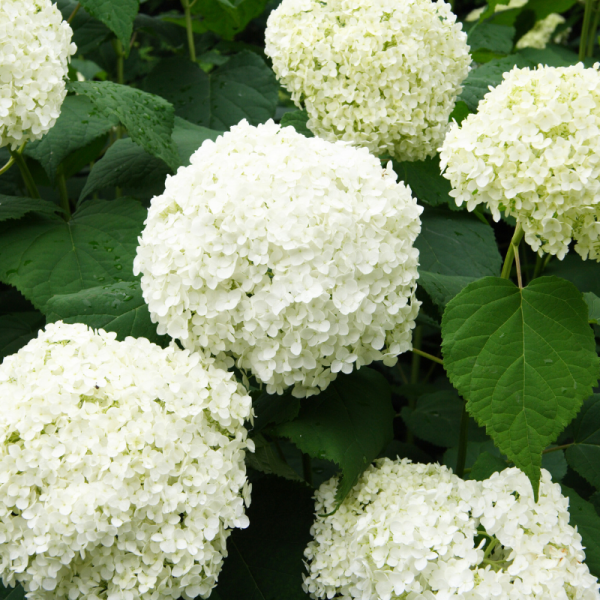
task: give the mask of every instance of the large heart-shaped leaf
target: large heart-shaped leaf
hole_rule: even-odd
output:
[[[133,23],[139,9],[139,0],[80,0],[82,6],[94,17],[103,23],[118,37],[125,49],[129,49],[131,34],[132,36]]]
[[[448,303],[442,319],[442,329],[444,365],[452,383],[466,400],[469,413],[485,428],[500,450],[529,476],[536,496],[538,492],[542,452],[574,417],[598,380],[599,364],[593,333],[587,322],[587,308],[579,291],[570,282],[552,277],[536,278],[522,291],[508,280],[488,277],[472,283]]]

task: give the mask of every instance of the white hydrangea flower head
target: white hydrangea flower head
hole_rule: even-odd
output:
[[[591,575],[586,563],[580,535],[574,527],[569,524],[568,499],[562,495],[560,485],[552,483],[550,473],[542,468],[539,501],[535,502],[531,485],[526,475],[516,467],[495,474],[482,483],[482,492],[473,503],[473,515],[485,529],[488,535],[494,536],[499,543],[490,553],[487,559],[492,562],[482,564],[475,573],[476,585],[470,594],[464,597],[470,600],[488,600],[492,598],[509,598],[513,600],[598,600],[600,596],[597,578]]]
[[[298,107],[304,104],[309,116],[308,127],[315,134],[329,141],[342,140],[366,147],[376,155],[388,154],[400,160],[419,160],[434,155],[448,128],[448,119],[468,72],[471,60],[465,34],[448,4],[440,0],[284,0],[270,15],[267,23],[265,52],[272,60],[274,71]]]
[[[536,22],[532,29],[527,32],[524,36],[520,38],[516,45],[517,50],[529,47],[534,48],[541,49],[545,48],[550,41],[557,27],[565,22],[564,17],[557,13],[551,13],[550,15]],[[528,0],[511,0],[506,4],[497,4],[495,7],[495,12],[500,12],[511,9],[524,7]],[[467,21],[476,21],[486,9],[486,7],[480,7],[470,12],[465,19]]]
[[[49,0],[1,0],[0,5],[0,147],[9,145],[13,149],[25,142],[39,139],[52,128],[60,114],[61,107],[66,95],[65,82],[70,58],[76,51],[75,43],[71,43],[72,29],[62,16],[56,5]]]
[[[228,373],[175,346],[163,349],[142,338],[116,341],[115,334],[90,330],[86,325],[51,324],[16,354],[6,358],[0,368],[0,569],[4,585],[23,584],[29,600],[98,600],[102,599],[147,600],[208,597],[219,576],[230,528],[249,525],[243,509],[250,499],[244,464],[244,449],[253,447],[243,423],[251,414],[251,399]]]
[[[499,220],[501,211],[516,218],[523,228],[526,242],[536,251],[541,251],[564,258],[573,239],[576,243],[575,250],[583,257],[600,261],[600,138],[600,79],[599,64],[587,69],[579,62],[576,66],[558,68],[539,66],[533,70],[515,68],[504,75],[504,81],[489,92],[479,104],[478,112],[467,117],[460,126],[454,122],[441,148],[441,168],[454,189],[450,192],[459,207],[464,203],[471,212],[478,204],[485,204],[491,211],[495,220]]]
[[[461,598],[475,586],[475,574],[471,567],[483,559],[483,550],[474,546],[478,522],[470,517],[471,504],[481,488],[478,482],[462,480],[445,467],[437,465],[414,464],[407,460],[381,459],[367,469],[336,512],[331,513],[335,508],[336,478],[324,483],[316,493],[316,519],[311,530],[313,538],[305,552],[308,574],[304,576],[304,590],[313,598],[338,598],[346,600],[390,600],[394,599],[425,600]]]
[[[159,331],[179,339],[185,347],[212,355],[230,367],[235,359],[238,367],[267,385],[268,393],[281,393],[291,385],[295,396],[308,396],[326,388],[339,371],[346,373],[380,359],[394,365],[397,355],[411,348],[411,333],[420,304],[415,298],[418,252],[412,245],[420,230],[420,208],[404,183],[398,183],[390,163],[385,169],[366,149],[302,136],[290,127],[282,128],[271,121],[254,128],[244,121],[214,142],[207,140],[191,158],[191,164],[167,180],[164,194],[153,198],[134,264],[136,274],[141,272],[144,297]]]

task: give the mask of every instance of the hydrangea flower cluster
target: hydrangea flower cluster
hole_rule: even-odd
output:
[[[81,324],[53,324],[0,366],[0,397],[7,399],[0,412],[0,571],[5,585],[23,584],[29,600],[120,598],[134,600],[208,597],[219,575],[230,529],[249,525],[243,508],[250,500],[245,474],[244,451],[252,446],[243,423],[251,415],[251,399],[227,372],[200,361],[200,356],[172,347],[162,349],[143,338],[115,341],[115,334],[91,330]]]
[[[564,17],[557,13],[551,13],[551,14],[535,23],[532,29],[520,38],[516,45],[517,50],[529,47],[533,48],[542,49],[550,42],[557,27],[565,22]],[[495,12],[500,12],[506,10],[524,7],[528,0],[511,0],[506,4],[497,4],[495,7]],[[467,21],[476,21],[486,9],[486,7],[480,7],[470,12],[465,19]]]
[[[339,598],[345,600],[389,600],[402,598],[408,600],[489,600],[494,597],[515,600],[599,600],[598,580],[589,573],[579,534],[569,523],[568,500],[561,495],[560,486],[551,482],[550,473],[542,470],[539,502],[535,503],[529,479],[517,468],[508,469],[483,482],[463,481],[445,467],[382,459],[367,470],[335,513],[337,478],[324,483],[316,494],[316,520],[311,531],[313,538],[305,552],[308,573],[304,578],[304,589],[313,598]]]
[[[302,136],[291,127],[281,128],[271,121],[256,128],[243,122],[213,142],[207,140],[191,158],[191,164],[167,180],[164,195],[153,198],[134,264],[135,273],[142,272],[142,292],[160,332],[181,340],[185,347],[212,355],[230,367],[236,359],[238,368],[250,372],[273,393],[281,393],[291,385],[295,396],[308,396],[326,388],[341,370],[344,374],[378,359],[394,365],[398,354],[408,350],[419,304],[415,298],[418,252],[412,245],[420,230],[420,208],[407,187],[397,181],[390,164],[386,169],[366,149]]]
[[[304,103],[309,116],[308,126],[316,135],[330,141],[343,140],[363,146],[375,155],[388,154],[400,160],[421,160],[435,153],[448,128],[448,119],[468,72],[471,60],[465,34],[448,4],[443,1],[419,0],[284,0],[271,14],[267,23],[265,52],[272,60],[274,71],[299,108]]]
[[[0,147],[10,145],[13,149],[25,142],[40,139],[57,121],[66,93],[64,78],[67,74],[69,60],[76,50],[75,44],[71,43],[72,31],[68,23],[62,20],[62,16],[56,5],[49,0],[1,0],[0,5]]]
[[[491,211],[495,220],[499,220],[501,211],[514,216],[523,227],[526,242],[536,251],[541,251],[564,258],[572,239],[576,241],[575,250],[584,258],[600,259],[600,157],[597,151],[600,141],[600,74],[598,65],[587,69],[580,63],[574,66],[557,68],[541,66],[533,70],[515,68],[504,75],[504,81],[486,95],[479,105],[478,112],[467,117],[460,126],[454,123],[441,147],[441,168],[454,189],[450,192],[459,207],[465,202],[469,211],[484,203]]]
[[[598,600],[600,596],[597,578],[591,575],[587,566],[583,563],[585,557],[580,534],[569,524],[568,499],[562,495],[560,485],[552,483],[550,473],[542,468],[538,503],[534,498],[531,485],[526,475],[517,468],[511,468],[495,474],[481,484],[482,490],[473,503],[472,516],[496,542],[496,546],[488,549],[488,559],[483,561],[475,571],[476,586],[466,598],[477,600],[497,598],[548,600]]]
[[[335,510],[336,477],[324,483],[317,492],[315,511],[318,516],[311,530],[314,540],[310,542],[305,552],[308,574],[304,578],[304,590],[313,598],[334,598],[369,600],[390,600],[394,598],[433,599],[432,590],[441,592],[439,598],[448,598],[469,590],[474,586],[474,573],[469,567],[482,561],[483,550],[474,546],[477,524],[470,516],[471,504],[478,487],[476,483],[462,480],[445,467],[412,463],[406,459],[399,461],[383,459],[370,466],[336,512],[328,514]]]

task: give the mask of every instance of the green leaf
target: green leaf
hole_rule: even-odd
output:
[[[471,113],[467,104],[463,101],[457,101],[453,110],[449,118],[449,122],[456,121],[460,125],[465,118]],[[455,202],[452,198],[449,202]]]
[[[307,486],[280,478],[268,476],[253,482],[252,503],[247,513],[251,524],[247,530],[235,530],[227,542],[228,555],[215,590],[209,600],[306,600],[307,596],[302,590],[303,554],[310,539],[310,530],[314,517],[314,507],[311,490]]]
[[[180,160],[171,138],[174,125],[174,109],[172,105],[162,98],[134,88],[109,82],[71,82],[67,85],[71,91],[88,97],[100,113],[106,117],[115,116],[127,130],[133,141],[141,146],[152,155],[162,159],[174,170],[180,165]]]
[[[529,0],[522,8],[522,10],[530,10],[534,12],[537,21],[541,20],[553,13],[563,13],[576,4],[576,0]]]
[[[0,600],[23,600],[25,597],[25,592],[21,585],[17,585],[15,588],[11,587],[7,588],[0,583]]]
[[[465,287],[478,278],[461,276],[443,275],[427,271],[420,271],[418,283],[425,289],[435,304],[442,308]]]
[[[16,197],[0,194],[0,222],[14,219],[18,219],[31,212],[39,214],[53,215],[62,212],[61,208],[52,202],[40,199],[35,199],[27,197]]]
[[[114,115],[99,113],[92,102],[84,96],[68,96],[63,103],[60,116],[54,126],[43,138],[28,145],[23,153],[41,163],[51,181],[55,180],[57,167],[72,153],[79,150],[110,131],[110,129],[118,124],[118,120]]]
[[[76,293],[55,295],[48,302],[45,309],[49,323],[61,320],[66,323],[84,323],[95,329],[99,328],[117,333],[117,339],[122,340],[129,336],[136,337],[144,337],[156,344],[165,347],[170,343],[170,337],[163,335],[158,335],[156,326],[151,320],[149,311],[144,301],[139,281],[130,281],[84,289]]]
[[[399,162],[393,161],[393,167],[399,178],[410,187],[414,196],[423,203],[432,206],[446,205],[448,204],[455,205],[454,199],[449,196],[451,185],[449,181],[441,175],[439,154],[423,161],[413,161]]]
[[[269,425],[278,425],[294,419],[298,416],[300,409],[300,400],[292,396],[291,392],[289,389],[281,395],[274,394],[260,393],[253,400],[253,407],[255,415],[253,431],[257,432],[262,430]]]
[[[146,211],[138,202],[126,199],[111,201],[89,201],[83,204],[68,222],[59,217],[29,215],[16,222],[10,221],[0,224],[0,280],[14,286],[39,309],[43,311],[48,301],[53,295],[74,293],[84,289],[125,281],[134,281],[132,267],[137,245],[137,238],[143,227]]]
[[[393,425],[394,413],[391,401],[391,391],[385,378],[374,370],[365,367],[346,376],[340,376],[315,398],[309,398],[304,403],[296,420],[273,427],[275,434],[289,439],[305,453],[316,458],[328,459],[339,465],[342,471],[342,479],[336,493],[337,502],[341,503],[362,473],[393,438]]]
[[[117,37],[121,42],[126,51],[129,49],[130,41],[132,35],[133,23],[139,9],[139,0],[80,0],[82,6],[94,17],[106,25]]]
[[[567,449],[566,456],[568,464],[595,487],[600,489],[600,394],[594,394],[585,402],[577,418],[573,423],[573,434],[574,444]]]
[[[474,465],[471,467],[471,471],[468,478],[475,480],[482,481],[489,478],[493,473],[500,472],[508,467],[507,461],[484,450],[477,458]]]
[[[496,52],[502,54],[509,54],[513,47],[513,41],[516,31],[514,27],[487,22],[483,22],[475,25],[469,32],[467,42],[472,53],[484,49]]]
[[[80,201],[91,195],[104,189],[117,186],[122,187],[125,194],[137,197],[150,189],[149,196],[160,194],[163,190],[166,177],[171,171],[164,161],[149,154],[141,147],[133,142],[130,138],[118,140],[107,150],[105,154],[94,166],[80,195]]]
[[[74,32],[72,41],[77,45],[78,55],[84,55],[95,49],[101,44],[111,35],[111,31],[104,24],[93,17],[84,9],[80,8],[70,24]],[[78,0],[56,0],[56,3],[64,19],[67,20],[72,14],[78,4]]]
[[[568,467],[564,451],[560,450],[542,454],[542,467],[550,472],[553,481],[558,482],[562,480],[567,473]]]
[[[226,64],[208,74],[187,59],[176,57],[161,60],[147,77],[144,84],[145,89],[164,98],[173,104],[177,115],[193,123],[216,130],[225,130],[245,119],[252,125],[257,125],[274,117],[278,99],[278,85],[273,72],[258,55],[248,52],[243,52],[233,56]]]
[[[524,48],[518,51],[518,54],[535,64],[541,64],[553,67],[563,67],[570,66],[578,62],[578,55],[567,48],[563,46],[550,44],[543,49],[533,48]]]
[[[271,475],[275,475],[293,481],[305,483],[303,479],[284,461],[275,448],[273,443],[268,442],[261,434],[252,437],[255,444],[255,453],[246,452],[246,465],[260,472]]]
[[[478,458],[483,452],[487,452],[495,456],[501,457],[501,453],[495,446],[492,440],[488,440],[484,442],[475,442],[469,441],[467,444],[467,451],[465,464],[466,468],[472,468],[476,462]],[[455,470],[457,463],[458,449],[456,446],[449,449],[443,454],[443,464]]]
[[[499,274],[502,262],[497,246],[493,229],[469,213],[452,213],[440,210],[426,209],[421,218],[422,224],[421,232],[415,243],[420,253],[420,270],[445,275],[477,278]]]
[[[595,324],[600,324],[600,298],[594,294],[590,292],[582,294],[588,306],[588,318],[590,323]]]
[[[587,308],[577,288],[567,281],[551,277],[543,277],[533,281],[522,291],[507,279],[484,278],[469,285],[447,305],[442,321],[442,347],[445,368],[452,383],[467,401],[468,411],[487,431],[501,451],[529,476],[537,499],[542,450],[551,443],[574,417],[598,380],[599,364],[593,333],[587,322]]]
[[[130,139],[126,138],[117,141],[108,149],[103,157],[94,166],[80,195],[80,200],[106,188],[120,186],[126,195],[135,197],[159,195],[163,192],[166,177],[171,171],[164,161],[149,154]],[[214,140],[219,136],[220,132],[197,126],[176,116],[172,139],[179,153],[182,166],[188,166],[190,157],[206,139]]]
[[[461,417],[464,403],[452,389],[429,394],[425,394],[418,399],[415,409],[404,407],[401,412],[402,418],[409,429],[419,438],[435,445],[449,448],[458,445],[459,439]],[[488,439],[483,429],[477,426],[474,420],[469,419],[468,440],[482,442]]]
[[[308,128],[307,123],[309,118],[307,112],[303,110],[298,110],[294,111],[285,112],[280,122],[282,127],[291,126],[299,133],[300,133],[306,137],[314,137],[314,134]]]
[[[570,524],[576,527],[582,538],[582,543],[585,548],[585,553],[586,557],[585,562],[594,576],[600,577],[600,518],[593,505],[582,498],[572,489],[563,485],[562,488],[562,493],[569,498],[569,502]]]
[[[457,100],[463,101],[471,111],[475,112],[480,101],[488,92],[490,86],[494,87],[500,84],[503,79],[503,73],[515,67],[521,68],[536,66],[532,62],[520,55],[516,54],[502,58],[493,60],[475,69],[472,69],[463,84],[463,90]]]
[[[200,23],[204,31],[208,30],[216,33],[226,39],[233,39],[234,36],[244,30],[247,24],[254,18],[260,15],[264,10],[267,0],[198,0],[193,6],[192,10],[195,14],[199,14],[203,17]]]
[[[575,253],[570,253],[562,261],[555,259],[551,260],[546,269],[545,274],[550,275],[554,275],[568,280],[578,287],[581,292],[591,292],[600,298],[600,287],[599,266],[596,261],[589,260],[583,261],[580,256]]]
[[[36,311],[31,311],[27,312],[19,312],[0,316],[0,362],[5,357],[16,352],[37,335],[40,328],[44,327],[45,323],[44,315]]]
[[[473,281],[485,276],[499,274],[502,259],[498,251],[493,229],[469,213],[455,213],[427,208],[422,216],[422,230],[415,243],[420,252],[419,284],[427,293],[435,304],[442,308],[467,285]]]

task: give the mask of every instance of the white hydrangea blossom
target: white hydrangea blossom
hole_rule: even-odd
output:
[[[380,459],[368,469],[335,513],[337,478],[324,483],[316,493],[316,519],[311,530],[313,537],[305,552],[307,573],[304,577],[304,589],[314,599],[371,600],[501,600],[600,600],[598,582],[583,562],[585,558],[580,535],[569,523],[568,502],[547,471],[542,469],[539,502],[534,501],[531,485],[526,475],[516,468],[508,469],[483,482],[463,481],[446,468],[435,465],[414,464],[407,460]]]
[[[520,38],[516,45],[516,49],[523,49],[528,47],[542,49],[550,42],[556,28],[565,22],[564,17],[557,13],[551,13],[551,14],[535,23],[532,29],[527,32],[524,36]],[[505,10],[524,7],[528,0],[511,0],[506,4],[497,4],[495,7],[495,12],[500,12]],[[470,12],[465,19],[467,21],[477,21],[487,7],[480,7]]]
[[[418,252],[412,245],[420,230],[420,208],[407,187],[397,181],[390,164],[386,169],[366,149],[302,136],[291,127],[281,128],[271,121],[255,128],[243,122],[213,142],[207,140],[191,158],[191,164],[167,180],[164,195],[153,198],[134,264],[135,273],[142,273],[142,292],[160,332],[181,340],[185,347],[205,352],[231,365],[233,356],[241,370],[252,372],[274,394],[292,385],[296,396],[307,396],[326,388],[339,371],[346,373],[379,359],[394,365],[397,355],[411,348],[411,333],[420,304],[415,298]]]
[[[25,142],[39,139],[50,130],[58,118],[66,93],[64,78],[67,74],[69,60],[76,50],[75,44],[71,43],[72,29],[62,16],[56,5],[49,0],[1,0],[0,5],[0,147],[9,145],[13,149]]]
[[[583,258],[600,259],[600,156],[597,150],[600,144],[600,75],[598,65],[587,69],[580,63],[574,66],[557,68],[541,66],[533,70],[515,68],[504,75],[504,81],[486,95],[479,105],[478,112],[467,117],[460,126],[454,123],[441,147],[441,168],[454,189],[450,192],[459,207],[465,202],[470,212],[479,204],[486,204],[497,221],[501,211],[516,218],[524,229],[526,242],[536,251],[543,251],[564,258],[572,239],[576,241],[575,249]]]
[[[470,600],[487,600],[491,598],[509,598],[513,600],[598,600],[600,596],[597,579],[591,575],[587,566],[582,562],[585,558],[580,535],[569,523],[568,500],[561,493],[560,485],[552,483],[550,473],[542,468],[539,501],[535,502],[531,485],[526,475],[517,468],[511,468],[495,474],[482,483],[482,494],[475,497],[472,514],[485,529],[488,535],[495,537],[499,543],[489,556],[500,569],[495,570],[488,564],[477,569],[475,576],[476,584],[472,592],[464,597]]]
[[[459,598],[475,586],[475,573],[470,567],[483,559],[483,550],[474,546],[477,524],[470,516],[471,504],[479,489],[477,482],[463,481],[445,467],[382,459],[368,468],[337,511],[327,516],[321,516],[334,511],[337,482],[335,478],[323,484],[316,494],[316,520],[311,530],[314,540],[310,542],[305,552],[308,573],[304,578],[304,590],[313,598],[332,598],[366,600],[410,599],[417,600]]]
[[[30,600],[78,599],[147,600],[207,597],[217,581],[230,528],[248,526],[243,506],[249,502],[249,488],[245,477],[244,450],[252,447],[243,422],[251,415],[251,399],[228,373],[175,346],[163,350],[145,339],[115,340],[115,334],[91,330],[81,324],[53,324],[0,366],[0,398],[4,399],[0,415],[0,570],[4,584],[22,583]]]
[[[317,135],[330,141],[343,140],[363,146],[376,155],[388,153],[399,160],[421,160],[435,153],[448,128],[448,119],[468,72],[471,60],[465,34],[448,4],[441,0],[316,0],[284,0],[271,14],[267,22],[265,52],[272,60],[275,73],[299,107],[304,103],[309,116],[308,127]]]

